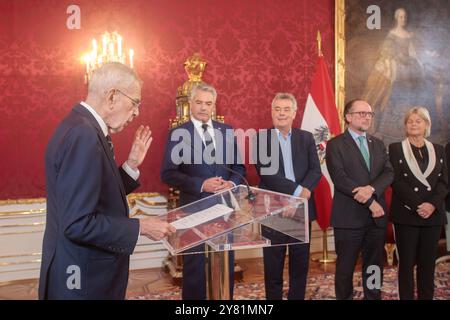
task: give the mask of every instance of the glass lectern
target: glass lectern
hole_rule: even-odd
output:
[[[233,188],[210,196],[182,207],[172,210],[158,217],[171,223],[176,229],[176,233],[164,239],[163,243],[172,255],[197,254],[206,254],[207,258],[206,273],[208,299],[229,299],[228,264],[228,251],[233,250],[240,250],[283,245],[304,244],[309,241],[308,216],[308,203],[306,199],[257,188],[240,185]],[[264,237],[263,229],[269,228],[288,236],[286,243],[278,244],[272,244],[270,239]]]

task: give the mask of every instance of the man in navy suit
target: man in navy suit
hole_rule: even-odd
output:
[[[139,166],[143,161],[152,140],[149,127],[139,126],[127,160],[119,169],[115,162],[110,134],[119,132],[139,114],[142,82],[131,68],[119,63],[107,63],[93,73],[89,86],[87,100],[77,104],[57,128],[47,147],[45,162],[46,166],[47,216],[43,245],[39,292],[39,299],[124,299],[128,280],[129,258],[135,247],[139,234],[158,240],[176,230],[167,223],[156,218],[139,219],[130,219],[126,195],[138,187]]]
[[[228,125],[214,121],[210,118],[215,107],[217,95],[216,91],[212,86],[202,83],[193,87],[189,97],[191,120],[172,130],[169,135],[161,172],[161,178],[163,182],[180,190],[180,206],[185,205],[224,190],[234,187],[242,182],[241,176],[245,176],[245,166],[238,163],[238,153],[236,141],[232,133],[232,127]],[[187,254],[183,258],[182,298],[190,300],[206,300],[205,258],[205,254]],[[179,161],[173,158],[173,152],[180,143],[182,147],[188,147],[189,158]],[[233,254],[230,253],[230,297],[232,297],[233,288],[234,264]],[[192,252],[204,251],[204,244],[191,249]]]
[[[291,127],[296,115],[297,105],[295,97],[289,93],[277,93],[272,102],[272,120],[275,128],[267,132],[267,141],[260,135],[258,139],[258,157],[265,154],[273,161],[278,161],[278,166],[271,162],[266,164],[258,158],[256,168],[261,180],[259,187],[266,189],[308,199],[309,215],[309,221],[313,221],[316,217],[313,193],[321,177],[321,170],[315,142],[313,135],[309,132]],[[306,284],[309,263],[309,254],[310,244],[289,245],[289,287],[288,300],[304,300]],[[266,299],[271,300],[282,300],[283,272],[287,246],[272,246],[263,249]],[[263,226],[263,235],[271,240],[272,244],[284,244],[292,242],[292,238],[277,231]],[[276,172],[272,174],[265,174],[263,169],[274,168]],[[277,150],[271,150],[272,139],[276,139]]]

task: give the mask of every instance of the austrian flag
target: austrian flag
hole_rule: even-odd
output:
[[[308,96],[304,113],[301,125],[301,129],[311,132],[314,136],[321,165],[322,177],[315,191],[315,200],[317,211],[317,221],[321,229],[325,231],[329,227],[332,203],[332,199],[334,192],[334,187],[327,169],[325,162],[326,145],[328,140],[341,133],[341,130],[331,82],[328,72],[326,64],[322,56],[319,55],[315,73],[312,80],[311,90]]]

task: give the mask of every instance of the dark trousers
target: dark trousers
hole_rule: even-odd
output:
[[[309,264],[310,243],[305,244],[287,245],[267,247],[263,248],[264,272],[266,300],[282,300],[283,278],[283,274],[286,252],[289,249],[289,283],[288,300],[304,300],[306,287]],[[272,245],[289,243],[293,242],[293,238],[271,229],[265,228],[263,231],[263,235],[271,240]]]
[[[440,237],[442,226],[433,226],[427,227],[404,225],[395,224],[395,237],[399,261],[398,274],[399,298],[402,300],[414,300],[414,266],[417,265],[417,287],[418,299],[423,300],[432,300],[434,292],[434,282],[435,264],[438,248],[438,242]]]
[[[203,252],[201,253],[183,255],[182,300],[206,300],[207,296],[206,291],[206,266],[205,245],[203,244],[188,250],[191,252]],[[234,252],[230,251],[229,256],[230,284],[230,297],[232,300],[234,285]]]
[[[334,228],[335,248],[337,256],[335,279],[336,300],[348,300],[353,298],[353,276],[359,253],[362,252],[362,282],[364,293],[364,299],[369,300],[377,300],[381,299],[381,289],[383,277],[383,265],[384,247],[386,235],[386,227],[381,228],[374,225],[356,229],[338,228]],[[379,275],[379,280],[373,277]],[[378,269],[379,273],[373,270]],[[378,281],[379,286],[375,285]]]

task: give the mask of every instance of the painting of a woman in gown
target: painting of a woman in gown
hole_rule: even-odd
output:
[[[386,144],[400,140],[403,135],[401,130],[402,116],[411,106],[418,105],[425,105],[424,96],[425,85],[424,76],[424,68],[417,56],[416,49],[419,44],[413,32],[407,30],[407,14],[404,8],[400,8],[395,11],[395,26],[388,33],[381,46],[379,59],[377,61],[372,72],[369,77],[364,91],[363,96],[374,108],[376,113],[373,130],[373,133],[383,139]]]

